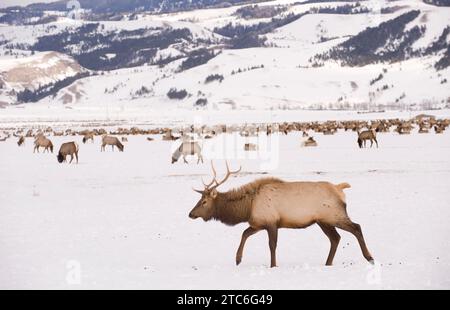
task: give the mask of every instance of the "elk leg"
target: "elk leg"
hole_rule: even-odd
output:
[[[249,227],[243,232],[240,245],[239,246],[236,256],[236,265],[238,265],[241,263],[243,254],[244,247],[246,242],[248,238],[258,232],[260,230]]]
[[[368,249],[366,245],[360,225],[352,222],[349,220],[341,224],[340,222],[337,226],[337,227],[353,234],[357,239],[361,248],[363,255],[366,259],[368,261],[372,264],[374,263],[374,260]]]
[[[277,245],[278,229],[277,227],[268,227],[267,230],[269,238],[269,246],[271,254],[271,268],[276,267],[277,267],[276,260],[276,249]]]
[[[333,260],[339,243],[341,238],[337,231],[336,232],[336,228],[330,225],[319,223],[318,224],[319,226],[330,240],[331,245],[328,257],[326,262],[326,266],[332,266]]]
[[[379,146],[376,138],[374,138],[374,139],[376,143],[377,149]]]
[[[71,155],[71,159],[69,163],[70,165],[72,162],[74,157],[72,153]]]
[[[373,139],[370,139],[371,145],[370,147],[372,148],[373,146]]]
[[[76,151],[75,155],[76,161],[78,165],[78,154]]]
[[[183,155],[183,159],[185,164],[188,164],[188,161],[186,159],[186,155]]]

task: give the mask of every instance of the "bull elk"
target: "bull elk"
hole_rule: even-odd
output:
[[[331,266],[340,240],[337,228],[350,232],[357,238],[364,257],[373,264],[374,260],[366,245],[360,225],[351,221],[347,213],[347,207],[345,198],[344,189],[350,188],[350,184],[344,183],[336,185],[328,182],[287,182],[274,178],[266,178],[260,179],[236,189],[223,193],[217,191],[218,187],[225,183],[231,176],[239,173],[241,169],[231,172],[226,162],[227,172],[222,182],[217,181],[217,174],[212,162],[213,180],[208,184],[204,184],[204,190],[194,190],[203,196],[189,214],[190,219],[202,218],[205,222],[214,219],[231,226],[246,222],[250,225],[244,232],[236,256],[236,265],[241,264],[245,243],[249,237],[262,230],[266,230],[268,234],[271,257],[271,267],[276,267],[276,253],[278,229],[283,228],[301,229],[306,228],[314,224],[318,224],[330,241],[331,245],[326,265]]]

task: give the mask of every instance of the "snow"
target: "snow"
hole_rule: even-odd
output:
[[[87,288],[196,289],[350,289],[420,289],[450,289],[450,269],[449,216],[450,140],[448,131],[441,135],[433,134],[402,136],[393,133],[379,134],[380,149],[357,149],[355,133],[340,132],[334,136],[315,135],[319,148],[300,148],[302,138],[297,134],[280,137],[274,149],[275,170],[260,170],[261,161],[248,159],[230,160],[231,167],[243,166],[241,176],[231,179],[221,190],[227,190],[260,177],[262,172],[288,180],[324,180],[336,183],[349,182],[353,188],[347,191],[348,211],[353,220],[361,225],[369,248],[378,262],[374,268],[364,260],[354,237],[343,232],[333,267],[323,267],[330,243],[317,226],[303,230],[281,230],[279,235],[278,268],[270,269],[267,236],[262,232],[249,239],[242,263],[238,268],[234,264],[234,256],[245,224],[231,228],[219,223],[190,220],[187,215],[200,197],[190,187],[201,187],[200,177],[209,178],[210,165],[170,165],[171,142],[163,142],[159,135],[154,142],[149,142],[142,136],[129,137],[124,153],[112,152],[100,153],[99,137],[94,144],[83,145],[79,137],[51,137],[57,150],[62,142],[76,140],[80,145],[80,163],[76,165],[59,165],[54,154],[32,154],[32,139],[27,139],[25,148],[18,148],[13,139],[0,143],[0,246],[0,285],[1,289],[22,288],[46,288],[69,289]],[[79,266],[81,272],[80,284],[72,281]],[[217,169],[223,172],[223,160],[215,159]],[[221,140],[217,138],[205,143],[215,143]]]
[[[148,66],[116,70],[109,73],[81,79],[77,99],[68,104],[67,99],[73,92],[73,85],[64,88],[54,97],[43,98],[36,106],[43,108],[37,112],[35,107],[22,109],[33,119],[38,121],[33,115],[54,119],[54,114],[47,114],[56,106],[66,112],[67,108],[76,111],[80,109],[89,109],[95,114],[94,118],[104,118],[105,110],[116,111],[125,117],[130,115],[129,111],[138,107],[142,108],[141,114],[150,115],[176,109],[193,110],[200,91],[208,101],[208,110],[228,110],[232,106],[238,109],[250,109],[257,110],[323,108],[333,107],[342,108],[379,105],[398,109],[405,105],[412,105],[419,109],[448,107],[450,95],[448,86],[442,82],[450,79],[450,68],[437,72],[433,67],[442,55],[416,58],[392,64],[376,64],[363,67],[342,67],[330,60],[322,67],[312,68],[311,58],[328,50],[368,27],[375,26],[413,9],[420,9],[423,14],[407,25],[407,29],[426,23],[427,29],[423,37],[413,44],[415,49],[425,48],[438,37],[449,23],[449,9],[427,5],[420,1],[406,1],[400,0],[385,5],[401,8],[392,14],[377,14],[378,1],[370,1],[363,4],[371,6],[374,11],[368,14],[345,15],[327,14],[309,14],[296,21],[267,34],[268,42],[276,47],[235,50],[226,50],[206,64],[184,72],[177,72],[182,59],[174,62],[163,68]],[[196,38],[216,40],[220,37],[210,32],[213,28],[229,22],[238,23],[254,23],[262,20],[243,21],[233,14],[240,6],[227,8],[209,9],[167,14],[139,14],[137,20],[101,22],[103,31],[166,28],[189,28]],[[0,36],[15,43],[32,43],[37,36],[59,32],[83,25],[84,21],[74,21],[61,17],[57,22],[44,26],[28,26],[0,27]],[[286,14],[307,12],[311,7],[342,5],[342,3],[299,4],[295,1],[271,1],[258,5],[270,5],[291,4]],[[204,46],[188,45],[172,45],[157,52],[156,57],[181,56],[185,51]],[[173,87],[186,90],[192,95],[181,101],[170,101],[165,94]],[[203,84],[209,74],[221,74],[226,79],[221,83]],[[154,91],[154,96],[137,98],[133,95],[143,86]],[[0,69],[10,67],[29,58],[13,61],[0,58]],[[265,68],[232,75],[232,71],[261,65]],[[369,83],[385,70],[384,79],[373,85]],[[4,110],[5,117],[16,114],[17,108]],[[111,90],[117,86],[117,91],[105,93],[105,89]],[[15,98],[9,97],[4,102],[12,102]],[[177,111],[172,118],[178,118]],[[114,57],[109,54],[103,57]]]

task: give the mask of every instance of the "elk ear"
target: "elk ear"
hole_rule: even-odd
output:
[[[210,194],[210,197],[214,199],[217,197],[218,193],[216,189],[213,189]]]

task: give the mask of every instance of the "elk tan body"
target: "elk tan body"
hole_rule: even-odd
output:
[[[347,185],[334,185],[330,183],[322,182],[294,182],[270,181],[266,185],[264,179],[256,182],[262,184],[249,207],[251,212],[248,221],[251,227],[261,229],[277,223],[278,228],[305,228],[315,223],[319,222],[335,226],[341,221],[347,219],[345,208],[345,196],[342,190]]]
[[[66,162],[67,156],[71,156],[71,159],[69,163],[73,163],[72,162],[75,156],[78,165],[78,157],[79,147],[77,143],[73,142],[67,142],[69,143],[64,143],[60,148],[57,158],[59,163],[61,163]]]
[[[117,146],[120,152],[123,152],[124,148],[124,145],[120,142],[118,138],[110,136],[103,136],[102,141],[101,151],[105,151],[106,145],[111,145],[112,147],[113,152],[114,150],[114,146]]]
[[[50,152],[50,150],[53,154],[53,145],[51,141],[44,136],[42,135],[38,135],[34,143],[35,145],[33,153],[37,151],[39,154],[39,148],[42,147],[44,148],[44,153],[45,151]]]
[[[269,238],[269,246],[271,254],[271,267],[276,267],[276,249],[279,228],[291,228],[295,229],[306,228],[317,223],[330,240],[331,246],[326,265],[331,265],[341,237],[335,229],[340,228],[353,234],[357,238],[364,256],[369,262],[373,263],[373,258],[366,246],[360,225],[352,222],[347,213],[344,189],[351,187],[346,183],[336,185],[326,182],[287,182],[274,178],[261,179],[236,189],[223,193],[217,192],[217,187],[224,183],[231,175],[239,172],[230,172],[227,165],[227,174],[224,180],[220,182],[216,181],[216,173],[213,166],[214,178],[210,184],[205,184],[205,190],[196,192],[202,193],[202,197],[189,215],[192,219],[201,218],[205,221],[215,219],[227,225],[235,225],[246,222],[250,225],[244,232],[236,256],[236,264],[240,264],[242,259],[244,247],[247,239],[254,234],[262,230],[267,230]]]
[[[371,148],[373,145],[374,140],[378,149],[378,142],[376,136],[376,130],[374,129],[371,130],[363,131],[362,133],[358,132],[358,139],[357,141],[360,148],[365,147],[366,147],[366,142],[368,139],[371,143]]]
[[[89,133],[85,133],[82,141],[84,142],[82,143],[85,143],[89,141],[90,139],[93,144],[94,142],[94,133],[92,132],[87,132]]]

